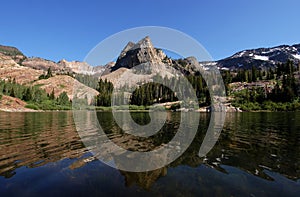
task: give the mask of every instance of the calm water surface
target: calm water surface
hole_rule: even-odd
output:
[[[209,123],[210,114],[201,114],[200,124],[196,138],[184,154],[168,166],[154,171],[139,173],[120,171],[107,166],[93,157],[85,147],[77,133],[71,112],[19,113],[8,113],[0,112],[0,196],[100,196],[104,195],[125,196],[262,196],[300,196],[300,113],[233,113],[227,114],[224,128],[217,143],[204,159],[197,156],[202,141]],[[170,113],[165,127],[160,133],[144,141],[128,137],[119,129],[110,113],[101,112],[97,114],[99,121],[109,138],[123,146],[135,151],[145,151],[162,143],[167,143],[173,137],[180,120],[180,113]],[[150,121],[147,113],[132,113],[134,120],[140,124],[145,124]]]

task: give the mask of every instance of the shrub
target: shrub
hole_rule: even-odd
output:
[[[175,111],[175,110],[180,108],[180,104],[178,103],[171,105],[170,109],[174,111]]]
[[[39,107],[34,104],[29,104],[25,105],[25,108],[27,108],[35,110],[39,110]]]

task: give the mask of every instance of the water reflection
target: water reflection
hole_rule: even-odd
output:
[[[300,194],[300,113],[237,113],[227,114],[223,130],[214,148],[204,157],[199,157],[198,152],[205,135],[210,118],[209,114],[200,114],[200,125],[196,136],[192,143],[183,155],[167,166],[153,171],[137,173],[122,171],[117,171],[102,164],[92,155],[88,152],[75,129],[72,113],[68,112],[53,112],[49,113],[0,113],[0,176],[8,181],[1,180],[0,193],[9,190],[2,185],[17,184],[16,180],[12,179],[15,175],[19,180],[25,178],[17,175],[29,171],[25,169],[39,169],[41,174],[48,174],[48,167],[54,168],[59,177],[56,181],[63,185],[68,185],[70,190],[76,183],[82,186],[77,188],[82,192],[95,185],[105,184],[100,193],[111,194],[115,187],[129,195],[134,191],[140,194],[151,195],[162,193],[170,195],[191,194],[198,195],[222,195],[226,194],[235,195],[253,194],[262,195],[288,195]],[[161,132],[147,139],[126,134],[116,124],[111,113],[97,113],[99,121],[108,137],[117,144],[133,151],[148,151],[168,143],[174,136],[179,125],[180,113],[170,113],[167,117],[167,123]],[[147,118],[144,113],[134,113],[134,119]],[[180,145],[171,145],[170,149],[180,149]],[[149,120],[140,120],[142,124]],[[244,188],[234,188],[238,185]],[[262,189],[266,193],[259,193]],[[62,194],[69,189],[65,189]],[[174,191],[175,186],[178,190]]]
[[[86,151],[86,150],[77,133],[74,126],[72,117],[70,113],[51,113],[53,112],[48,113],[0,113],[0,120],[1,124],[0,129],[0,175],[9,178],[16,174],[15,170],[23,166],[27,166],[29,168],[33,168],[45,165],[50,162],[55,162],[65,158],[80,158]]]

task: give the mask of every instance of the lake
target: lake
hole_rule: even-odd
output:
[[[112,196],[252,196],[300,196],[300,112],[262,113],[227,113],[225,123],[221,134],[215,146],[205,157],[199,157],[198,152],[206,132],[211,114],[201,113],[197,133],[192,143],[182,155],[167,166],[149,172],[128,172],[115,169],[99,161],[88,151],[76,130],[72,112],[10,113],[0,112],[0,196]],[[162,144],[167,144],[175,134],[180,120],[180,113],[169,113],[167,123],[160,133],[143,140],[128,136],[118,128],[110,112],[98,112],[97,116],[100,124],[109,138],[116,143],[133,151],[146,151]],[[143,125],[150,121],[147,113],[136,112],[131,115],[136,122]]]

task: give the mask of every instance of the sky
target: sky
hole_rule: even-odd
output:
[[[28,57],[34,56],[56,61],[63,59],[70,61],[82,61],[91,49],[106,38],[121,31],[131,28],[143,26],[161,26],[175,29],[185,33],[198,41],[210,54],[214,60],[225,58],[241,50],[262,47],[270,47],[285,44],[293,44],[300,43],[300,0],[294,0],[217,0],[211,0],[207,1],[197,0],[192,1],[188,0],[133,0],[121,1],[111,0],[107,1],[95,0],[25,0],[12,0],[1,2],[0,21],[0,45],[16,46]]]

